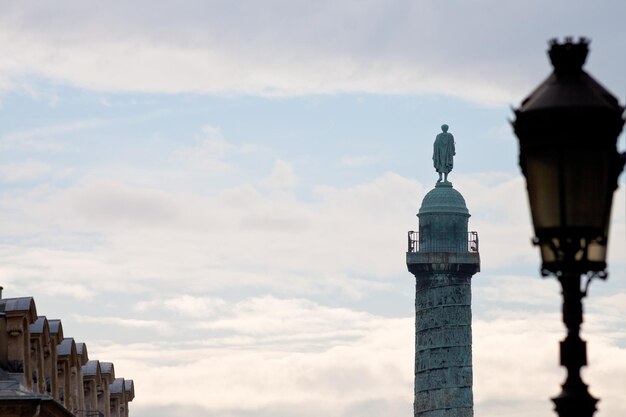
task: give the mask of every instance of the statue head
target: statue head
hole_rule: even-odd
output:
[[[441,127],[441,128],[443,132],[447,132],[449,127],[448,126],[447,124],[443,124]]]

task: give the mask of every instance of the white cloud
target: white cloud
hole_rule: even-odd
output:
[[[543,52],[548,38],[581,30],[598,44],[598,52],[591,57],[612,89],[618,91],[626,63],[615,51],[620,50],[620,37],[608,28],[622,27],[618,17],[624,13],[624,5],[615,3],[602,9],[589,5],[572,8],[565,2],[556,2],[547,8],[539,1],[512,6],[493,1],[483,5],[491,11],[488,15],[465,3],[358,1],[354,0],[310,2],[274,0],[262,4],[199,2],[193,1],[174,6],[164,1],[110,2],[96,10],[71,0],[51,9],[44,5],[4,4],[1,15],[0,44],[7,57],[0,65],[0,77],[14,84],[28,75],[41,76],[91,89],[112,91],[193,92],[228,94],[289,95],[350,92],[446,94],[481,102],[515,103],[550,70]],[[532,31],[520,23],[533,21]]]
[[[195,318],[208,318],[218,313],[222,313],[224,309],[228,307],[227,303],[223,300],[215,297],[201,297],[189,295],[181,295],[179,296],[171,297],[149,301],[141,301],[135,304],[134,309],[139,312],[145,312],[154,309],[166,309],[174,312],[184,317]]]
[[[347,409],[361,402],[373,400],[383,400],[410,410],[412,387],[411,359],[412,343],[411,319],[386,319],[345,309],[324,307],[305,300],[288,300],[266,297],[244,300],[235,306],[235,315],[229,325],[222,328],[230,333],[253,334],[252,342],[244,346],[214,347],[187,344],[181,340],[177,343],[140,344],[127,346],[98,343],[90,347],[91,356],[115,361],[116,369],[123,369],[126,376],[132,377],[142,393],[133,404],[134,412],[141,416],[142,408],[175,404],[193,404],[209,412],[221,412],[231,415],[277,407],[287,403],[297,407],[306,406],[325,411],[330,415],[343,415]],[[338,323],[345,334],[327,335]],[[294,333],[307,343],[293,343]],[[218,316],[216,323],[223,323]],[[206,394],[198,397],[198,391]]]
[[[67,146],[58,138],[67,134],[86,129],[95,128],[103,125],[105,121],[99,120],[85,120],[83,121],[57,124],[48,126],[36,127],[10,132],[0,137],[0,149],[5,150],[14,150],[12,149],[43,151],[56,151],[64,149]]]
[[[23,246],[21,251],[11,253],[13,263],[4,264],[16,276],[36,276],[39,269],[50,270],[49,280],[54,276],[64,282],[83,281],[83,271],[92,271],[94,278],[88,285],[100,288],[121,285],[126,289],[184,274],[189,284],[207,287],[258,285],[301,291],[305,288],[343,288],[350,291],[363,289],[363,284],[356,285],[353,271],[379,277],[404,269],[400,255],[404,250],[404,230],[409,228],[413,217],[416,184],[395,175],[389,174],[373,183],[350,189],[319,188],[317,201],[303,202],[289,194],[277,193],[264,194],[250,187],[240,187],[214,197],[202,197],[110,182],[86,182],[66,190],[5,201],[5,207],[12,212],[11,222],[3,225],[8,236],[21,236],[30,233],[37,235],[38,248]],[[57,242],[64,237],[83,240],[82,247],[62,249],[41,249],[42,244]],[[365,251],[357,242],[368,242]],[[391,194],[405,196],[400,199],[391,198]],[[383,242],[388,239],[396,244],[391,246]],[[17,261],[21,266],[19,270],[12,267]],[[183,271],[180,265],[190,265]],[[378,251],[378,256],[369,256]]]
[[[196,146],[180,149],[175,152],[174,157],[181,161],[185,166],[196,170],[216,173],[227,172],[234,169],[233,165],[227,161],[227,155],[231,152],[235,150],[234,146],[224,139],[219,129],[209,125],[205,125],[202,129],[203,136]]]
[[[500,275],[495,276],[486,274],[481,274],[476,277],[480,281],[480,285],[474,288],[480,298],[488,302],[505,302],[512,305],[516,304],[543,310],[547,307],[552,307],[559,304],[559,299],[560,290],[555,279],[542,279],[538,276],[522,276]]]
[[[372,325],[377,325],[370,314],[351,311],[347,309],[322,307],[308,300],[298,299],[285,300],[267,296],[247,299],[230,306],[230,312],[215,320],[207,319],[198,323],[197,327],[214,330],[227,330],[262,338],[286,337],[290,339],[331,338],[361,335]]]
[[[134,378],[141,392],[132,404],[136,416],[155,415],[154,407],[193,406],[208,415],[291,415],[286,410],[306,408],[311,415],[347,416],[370,406],[384,416],[392,409],[410,413],[412,398],[413,317],[390,318],[363,311],[326,306],[310,298],[346,297],[355,300],[393,288],[396,275],[411,280],[404,267],[405,231],[416,226],[415,212],[428,188],[396,174],[389,173],[352,187],[317,186],[311,199],[301,200],[289,191],[270,192],[252,184],[242,184],[213,195],[196,195],[110,181],[85,180],[64,190],[45,187],[11,194],[2,200],[0,226],[12,244],[0,246],[0,270],[7,292],[25,288],[29,294],[47,292],[51,284],[73,306],[81,302],[115,304],[104,314],[68,315],[73,320],[87,327],[113,325],[119,330],[107,337],[114,342],[88,342],[91,357],[114,361],[120,375]],[[503,399],[519,413],[541,414],[552,409],[547,398],[556,394],[564,372],[557,366],[558,344],[564,333],[560,322],[558,289],[555,281],[494,273],[495,268],[515,267],[525,255],[537,263],[538,255],[522,236],[530,233],[521,177],[491,173],[463,179],[454,184],[465,196],[473,215],[469,223],[480,232],[484,271],[474,279],[475,322],[474,343],[476,413],[491,414],[501,410]],[[615,295],[588,299],[585,329],[591,364],[585,375],[608,417],[623,415],[625,386],[619,384],[626,370],[615,358],[623,357],[623,292]],[[140,343],[129,343],[123,332],[131,332]]]
[[[148,227],[165,226],[176,221],[176,217],[180,215],[180,208],[168,194],[157,189],[132,187],[127,185],[113,182],[99,182],[88,184],[82,184],[72,190],[64,196],[68,199],[64,202],[76,216],[86,224],[97,224],[105,228],[111,227],[120,228],[132,227],[137,228],[143,225]]]
[[[414,317],[386,318],[363,312],[324,306],[304,299],[282,299],[274,297],[252,297],[222,306],[209,318],[201,318],[192,313],[188,315],[188,325],[196,329],[192,339],[163,340],[131,345],[105,343],[89,344],[91,356],[114,361],[117,369],[123,369],[125,376],[133,378],[141,391],[133,403],[133,410],[139,417],[155,412],[149,408],[157,406],[164,410],[173,405],[194,405],[208,415],[219,413],[234,416],[280,414],[283,406],[290,403],[290,409],[307,408],[309,415],[347,416],[370,401],[379,402],[380,409],[372,415],[387,415],[390,410],[398,409],[410,412],[412,401],[413,371]],[[500,410],[504,403],[511,405],[513,415],[549,413],[552,407],[548,398],[557,394],[565,374],[558,364],[558,342],[565,335],[557,305],[552,312],[536,313],[530,303],[526,309],[511,311],[494,308],[474,316],[473,332],[474,392],[476,413],[488,414]],[[584,375],[594,394],[602,398],[602,409],[605,416],[615,417],[624,413],[625,386],[621,377],[626,371],[626,364],[619,360],[626,352],[616,341],[591,332],[587,336],[591,363]],[[218,336],[207,336],[193,323],[212,323],[223,332]],[[492,285],[506,292],[509,282],[494,280]],[[198,303],[196,296],[177,297],[176,305],[185,300]],[[478,302],[484,301],[481,294],[477,294]],[[515,296],[511,302],[519,304]]]
[[[490,415],[501,409],[506,402],[510,414],[515,416],[549,414],[553,406],[548,399],[557,395],[565,378],[564,369],[558,367],[558,342],[566,336],[557,306],[554,313],[514,312],[492,311],[490,315],[497,318],[474,321],[474,387],[476,414]],[[590,335],[583,335],[587,342],[590,359],[588,368],[583,368],[583,378],[590,386],[591,393],[602,398],[602,413],[606,416],[620,416],[626,411],[626,382],[622,376],[626,370],[626,362],[620,359],[626,355],[626,349],[617,345],[612,341]]]
[[[99,316],[79,315],[75,315],[71,318],[79,323],[83,323],[101,325],[112,325],[121,327],[132,328],[130,329],[146,328],[156,330],[162,333],[169,333],[168,324],[161,321],[136,319],[128,318]]]
[[[0,165],[0,178],[7,182],[11,183],[23,181],[28,181],[36,179],[50,172],[51,168],[49,165],[39,161],[30,159],[20,163],[12,163]]]
[[[11,251],[5,248],[4,276],[9,280],[28,279],[36,283],[51,279],[82,285],[90,291],[117,288],[136,292],[156,282],[168,282],[174,277],[184,277],[187,285],[199,290],[244,287],[269,288],[282,294],[297,295],[311,291],[324,293],[337,291],[358,298],[372,290],[393,287],[395,277],[406,274],[403,255],[406,250],[406,231],[417,227],[415,215],[425,191],[425,186],[392,173],[387,173],[369,182],[346,188],[317,186],[313,199],[301,200],[290,192],[268,192],[249,184],[228,189],[217,195],[203,196],[112,182],[86,181],[64,190],[45,188],[8,196],[3,201],[3,209],[11,218],[0,218],[0,225],[8,239],[16,239]],[[490,275],[494,270],[538,265],[538,253],[529,243],[531,232],[521,178],[493,175],[492,184],[469,179],[455,185],[465,196],[471,211],[470,228],[479,232],[483,271]],[[624,237],[617,236],[611,243],[613,248],[623,247]],[[93,279],[86,282],[82,271],[89,271]],[[49,271],[44,278],[41,270]]]
[[[178,333],[177,338],[180,342],[190,348],[207,347],[249,347],[262,346],[282,350],[300,350],[307,351],[324,349],[337,343],[348,343],[366,336],[372,331],[383,325],[387,322],[367,312],[359,312],[344,308],[322,306],[312,301],[304,299],[287,299],[270,296],[258,296],[230,302],[214,297],[198,297],[184,294],[176,296],[140,302],[134,306],[134,310],[152,317],[164,314],[172,321],[172,317],[168,312],[175,312],[179,318],[172,327]],[[192,332],[192,339],[188,339],[188,330]]]
[[[277,159],[274,163],[272,170],[269,176],[268,176],[261,181],[263,185],[269,188],[279,189],[290,188],[294,187],[298,183],[298,178],[293,169],[291,164],[283,160]]]
[[[47,287],[45,291],[47,295],[52,296],[68,296],[76,299],[87,300],[93,300],[95,295],[94,291],[86,286],[79,283],[67,283],[67,282],[60,285],[52,286]],[[31,292],[36,289],[31,286],[27,292]]]

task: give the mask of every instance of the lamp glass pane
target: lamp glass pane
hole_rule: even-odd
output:
[[[607,195],[612,194],[611,182],[608,177],[610,168],[609,153],[596,149],[574,149],[563,152],[563,170],[564,202],[563,200],[565,217],[562,226],[570,228],[579,228],[585,230],[588,236],[596,237],[603,235],[605,228],[605,224],[608,220],[606,216]]]
[[[553,248],[549,243],[545,242],[544,242],[540,244],[540,252],[542,260],[545,263],[551,263],[556,262],[556,254]]]
[[[555,228],[559,227],[561,223],[560,217],[559,188],[559,172],[554,168],[558,163],[558,155],[554,152],[549,152],[542,149],[541,152],[527,152],[525,159],[525,174],[527,182],[528,193],[533,223],[535,228],[535,232],[538,236],[542,234],[540,230]]]
[[[540,237],[562,235],[593,237],[603,236],[610,211],[610,204],[614,180],[610,179],[610,153],[603,149],[594,149],[575,148],[558,150],[545,148],[526,153],[524,161],[529,200],[535,232]]]
[[[603,245],[597,242],[591,242],[588,247],[588,260],[592,262],[606,262],[606,254],[607,250],[606,241]]]

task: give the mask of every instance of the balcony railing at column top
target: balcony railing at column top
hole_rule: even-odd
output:
[[[455,240],[439,236],[438,238],[424,238],[424,235],[420,241],[419,231],[408,231],[408,252],[416,253],[419,252],[440,252],[461,253],[465,252],[478,253],[479,249],[478,233],[474,231],[468,232],[467,240]]]

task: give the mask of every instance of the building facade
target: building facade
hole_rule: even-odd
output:
[[[25,416],[52,417],[128,417],[128,403],[134,399],[134,383],[131,379],[116,378],[112,363],[89,359],[86,343],[76,343],[74,339],[64,335],[61,321],[38,315],[34,299],[30,297],[2,298],[0,286],[0,417]]]

